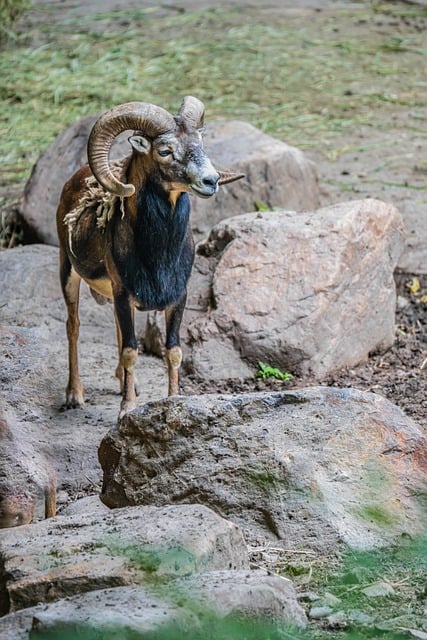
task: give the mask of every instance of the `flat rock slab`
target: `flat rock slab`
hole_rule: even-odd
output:
[[[276,575],[271,575],[263,570],[241,571],[215,571],[207,573],[194,574],[190,577],[176,579],[174,586],[178,594],[222,617],[236,615],[240,616],[245,615],[262,619],[272,619],[302,626],[306,625],[306,617],[302,607],[298,604],[294,587],[291,581],[286,578]]]
[[[241,571],[213,571],[166,583],[152,583],[136,586],[126,586],[97,590],[59,600],[55,602],[28,608],[6,616],[0,620],[0,638],[3,630],[8,633],[7,640],[28,640],[32,630],[41,633],[53,632],[96,633],[99,638],[113,629],[120,638],[120,630],[138,633],[138,637],[144,637],[144,633],[156,630],[165,626],[178,631],[209,627],[210,632],[222,619],[232,617],[254,619],[261,624],[292,625],[302,627],[306,625],[305,613],[297,601],[295,589],[289,580],[269,575],[264,570]]]
[[[426,490],[427,442],[417,425],[397,407],[380,396],[352,389],[318,387],[279,393],[257,393],[238,396],[205,396],[179,397],[149,404],[124,416],[117,429],[110,431],[101,443],[99,454],[104,473],[103,501],[111,507],[140,504],[202,502],[241,526],[250,540],[259,537],[281,540],[290,548],[306,548],[323,551],[335,549],[342,541],[354,548],[366,549],[391,543],[403,534],[415,535],[422,530],[424,519],[422,507],[417,498]]]
[[[111,511],[105,514],[92,517],[88,514],[56,518],[0,532],[1,581],[0,591],[3,614],[80,593],[119,586],[139,584],[147,575],[167,578],[207,570],[248,568],[247,548],[241,531],[236,525],[222,518],[206,507],[199,505],[179,505],[156,508],[151,506]]]
[[[0,430],[0,458],[2,462],[0,478],[0,527],[16,526],[44,516],[46,499],[54,492],[55,476],[59,487],[72,492],[94,490],[100,484],[101,472],[97,460],[97,449],[102,436],[116,422],[120,404],[119,385],[114,373],[117,362],[116,332],[112,305],[99,306],[93,299],[86,285],[82,285],[80,311],[80,370],[86,393],[86,405],[80,410],[62,411],[68,375],[65,303],[60,289],[58,248],[45,245],[29,245],[0,252],[0,361],[1,383]],[[162,397],[167,394],[167,377],[165,365],[157,359],[147,357],[149,374],[145,373],[140,401]],[[139,366],[144,369],[144,356],[140,356]],[[137,314],[137,320],[142,321],[142,314]]]

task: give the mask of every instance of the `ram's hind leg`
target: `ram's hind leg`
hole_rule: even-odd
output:
[[[181,300],[175,305],[166,309],[165,313],[166,327],[166,357],[168,368],[168,396],[179,395],[179,370],[182,359],[182,351],[180,345],[180,338],[179,333],[186,300],[186,293]]]
[[[80,407],[84,404],[83,391],[83,387],[80,380],[78,362],[78,347],[79,327],[80,323],[78,314],[79,298],[81,278],[74,270],[69,262],[68,257],[61,252],[60,261],[61,259],[60,275],[61,285],[67,308],[68,316],[66,326],[68,343],[69,378],[66,393],[66,408]]]

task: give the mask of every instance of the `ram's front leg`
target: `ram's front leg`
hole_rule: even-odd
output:
[[[179,333],[186,300],[186,292],[181,300],[176,304],[165,310],[166,330],[166,358],[168,366],[168,396],[178,395],[179,391],[179,370],[182,359],[182,351],[180,345],[180,338]]]
[[[114,297],[115,311],[117,322],[121,337],[121,348],[119,356],[119,366],[123,368],[123,379],[122,398],[119,418],[129,411],[136,407],[135,376],[134,369],[136,362],[138,353],[133,320],[133,308],[128,295],[124,293],[120,293]]]

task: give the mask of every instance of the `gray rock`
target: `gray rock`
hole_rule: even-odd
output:
[[[43,454],[19,427],[16,415],[10,406],[0,407],[0,457],[1,461],[0,476],[0,528],[12,527],[30,523],[34,517],[47,517],[55,514],[56,504],[56,474],[54,465],[49,455]],[[3,338],[5,333],[0,325],[0,333]]]
[[[374,616],[367,614],[360,610],[351,610],[346,613],[349,620],[354,623],[361,625],[371,625],[375,620]]]
[[[0,293],[0,360],[2,403],[0,413],[0,526],[12,526],[29,522],[34,518],[44,517],[46,501],[53,497],[56,475],[58,487],[72,492],[96,488],[100,482],[101,472],[97,460],[97,447],[106,430],[115,424],[119,408],[118,383],[114,376],[117,359],[116,335],[112,305],[98,306],[86,286],[82,285],[80,312],[80,366],[87,402],[82,410],[61,411],[68,377],[67,346],[65,327],[66,314],[58,277],[58,248],[42,245],[31,245],[0,252],[0,270],[2,281]],[[166,395],[167,387],[165,366],[156,359],[150,358],[150,376],[146,376],[141,401]],[[162,395],[162,374],[164,382]]]
[[[379,581],[368,586],[361,590],[367,598],[385,597],[395,594],[395,591],[391,584],[387,583],[388,582]]]
[[[87,496],[71,502],[61,509],[60,514],[62,516],[78,515],[81,514],[102,515],[109,511],[108,507],[101,501],[98,494],[96,495]]]
[[[39,632],[75,632],[84,629],[100,636],[113,628],[119,633],[121,628],[141,634],[167,625],[178,630],[211,627],[220,620],[231,616],[261,620],[265,623],[290,624],[303,627],[307,624],[304,612],[296,601],[296,594],[290,582],[275,576],[270,576],[262,571],[215,571],[161,584],[148,584],[101,589],[65,598],[54,602],[25,609],[0,619],[0,633],[3,629],[9,631],[8,640],[27,640],[31,630]]]
[[[192,226],[197,238],[205,236],[216,223],[225,218],[239,214],[255,211],[261,206],[265,208],[285,208],[298,211],[313,210],[319,205],[319,191],[316,167],[302,151],[268,135],[263,133],[248,123],[236,121],[212,123],[207,127],[205,145],[214,165],[220,169],[227,169],[245,173],[245,179],[221,188],[215,198],[204,200],[196,197],[192,199]]]
[[[270,207],[275,206],[293,208],[297,210],[312,209],[318,205],[319,193],[315,166],[301,151],[267,135],[244,122],[208,123],[205,136],[205,146],[215,166],[222,169],[246,172],[245,180],[222,187],[212,201],[193,197],[193,228],[198,237],[205,235],[216,222],[231,215],[256,210],[258,202]],[[88,137],[97,115],[82,118],[62,132],[38,159],[27,184],[20,209],[23,217],[35,241],[57,246],[56,211],[63,185],[76,170],[87,162],[86,148]],[[129,154],[128,134],[121,134],[112,150],[112,160]]]
[[[325,606],[320,606],[312,607],[309,612],[309,617],[312,619],[320,619],[325,618],[331,615],[333,611],[331,607],[324,605]]]
[[[0,640],[29,640],[33,622],[34,616],[37,612],[41,611],[44,605],[29,608],[0,617]]]
[[[103,501],[112,507],[134,504],[162,504],[201,501],[241,526],[250,540],[258,537],[284,541],[287,547],[331,551],[342,541],[355,548],[372,548],[392,542],[404,533],[415,535],[423,529],[423,510],[416,497],[425,490],[425,462],[426,440],[416,424],[397,407],[380,396],[356,390],[319,387],[290,392],[248,394],[237,396],[205,396],[179,397],[151,403],[124,416],[117,429],[110,431],[101,443],[99,454],[104,473]]]
[[[33,169],[25,188],[20,210],[34,241],[58,246],[56,227],[56,211],[63,185],[68,178],[81,166],[87,162],[86,146],[90,131],[96,119],[96,116],[86,116],[70,127],[64,130],[47,148],[42,154]]]
[[[186,367],[204,379],[246,377],[255,371],[259,360],[293,373],[323,376],[365,360],[371,351],[387,349],[394,341],[396,295],[393,274],[402,246],[402,218],[394,206],[372,199],[367,199],[324,208],[310,214],[280,211],[237,216],[221,222],[212,229],[208,239],[200,244],[190,287],[183,331],[183,341],[186,347]],[[159,352],[153,345],[164,333],[158,318],[151,313],[146,333],[148,346]]]
[[[2,614],[85,592],[120,586],[139,584],[147,575],[164,578],[187,575],[194,572],[224,569],[248,569],[248,556],[245,542],[239,528],[202,505],[178,505],[157,508],[150,506],[109,511],[105,514],[62,516],[0,532],[0,561],[1,589],[5,595]]]
[[[298,604],[295,590],[291,581],[285,578],[275,575],[269,575],[265,570],[254,570],[250,571],[217,571],[193,575],[187,578],[175,580],[174,588],[178,597],[189,599],[190,607],[196,605],[212,612],[221,617],[236,616],[244,616],[253,617],[263,620],[272,620],[304,626],[306,625],[306,617],[302,607]]]
[[[197,617],[189,610],[151,592],[149,588],[140,586],[128,586],[95,591],[65,599],[51,604],[43,610],[36,611],[33,617],[32,630],[39,632],[76,632],[83,628],[96,634],[96,638],[102,638],[103,634],[112,629],[122,627],[127,633],[132,632],[142,633],[153,631],[166,624],[175,625],[179,628],[187,627],[191,624],[197,625]]]

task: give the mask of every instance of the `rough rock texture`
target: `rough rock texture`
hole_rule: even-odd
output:
[[[56,211],[61,191],[64,183],[78,168],[87,162],[87,154],[86,149],[88,137],[91,129],[96,120],[96,116],[86,116],[70,127],[64,130],[47,148],[41,155],[38,161],[34,166],[25,188],[20,208],[21,213],[35,242],[42,242],[58,246],[56,227]]]
[[[333,549],[341,540],[354,548],[370,548],[393,541],[403,533],[413,535],[420,531],[423,523],[423,513],[417,498],[426,488],[426,440],[414,422],[405,416],[402,411],[380,396],[355,390],[342,390],[319,387],[291,392],[234,396],[214,396],[180,397],[157,403],[151,403],[126,415],[117,429],[110,432],[101,443],[99,455],[104,472],[103,501],[110,506],[188,502],[202,502],[242,526],[251,540],[258,536],[284,540],[287,547],[298,548]]]
[[[83,633],[82,628],[87,629],[86,633],[96,633],[96,637],[101,638],[116,627],[122,627],[126,632],[126,638],[132,632],[139,635],[149,631],[153,632],[163,625],[168,624],[180,628],[197,625],[197,616],[181,605],[167,600],[154,593],[150,593],[150,589],[146,587],[131,586],[94,591],[51,604],[43,610],[35,611],[33,615],[32,628],[40,633],[47,632],[55,632],[60,633],[65,631],[77,633]]]
[[[0,372],[1,394],[0,427],[0,527],[28,523],[33,518],[44,517],[46,500],[52,497],[56,474],[59,486],[73,492],[98,485],[101,473],[97,460],[97,447],[106,430],[116,422],[119,407],[118,382],[113,375],[117,360],[116,333],[111,305],[100,306],[95,303],[86,286],[82,287],[81,306],[80,351],[82,380],[86,390],[87,405],[80,411],[61,411],[67,380],[67,347],[65,329],[65,306],[60,289],[58,273],[58,249],[44,245],[33,245],[0,252],[0,269],[2,284],[0,292]],[[162,374],[166,378],[163,363],[156,360],[150,363],[150,374],[144,381],[142,401],[164,395],[168,383],[161,384]],[[102,403],[102,413],[98,408],[96,402]]]
[[[323,208],[314,213],[275,212],[246,214],[223,221],[213,228],[207,240],[199,244],[197,260],[191,281],[183,334],[187,351],[187,366],[203,379],[247,377],[260,360],[298,374],[326,375],[341,368],[362,362],[373,350],[384,350],[394,342],[396,297],[393,274],[402,246],[402,218],[394,206],[376,200],[369,199]],[[151,312],[146,332],[148,348],[155,348],[162,331],[157,325],[157,315]]]
[[[42,517],[54,515],[56,506],[56,474],[53,462],[48,455],[39,451],[39,447],[29,440],[24,430],[18,427],[16,415],[10,406],[0,409],[0,457],[1,461],[0,474],[0,528],[17,526],[30,523],[34,517]],[[0,326],[0,333],[4,336],[4,328]]]
[[[210,619],[212,624],[219,619],[230,616],[255,618],[280,624],[290,624],[302,627],[306,625],[306,617],[296,598],[296,594],[291,582],[277,576],[271,576],[261,570],[249,571],[213,571],[161,585],[124,586],[93,591],[22,610],[0,619],[0,638],[2,632],[7,633],[7,640],[27,640],[31,630],[42,632],[77,632],[83,628],[101,634],[112,628],[122,627],[140,634],[155,630],[164,624],[173,625],[177,629],[198,628]]]
[[[217,571],[196,574],[176,580],[176,588],[179,593],[221,616],[240,615],[256,616],[260,618],[274,619],[304,626],[307,619],[302,609],[295,599],[295,591],[291,581],[285,578],[269,574],[263,570],[241,571]]]
[[[0,533],[0,616],[0,637],[9,640],[29,640],[32,632],[82,632],[83,628],[100,636],[109,629],[117,627],[140,633],[156,629],[164,624],[174,625],[178,628],[201,627],[208,617],[220,619],[231,615],[265,620],[273,623],[306,626],[306,615],[297,601],[295,589],[290,581],[261,570],[249,571],[248,551],[240,528],[201,505],[171,505],[159,508],[149,506],[119,509],[104,513],[63,516]]]
[[[246,122],[233,121],[214,123],[207,127],[205,145],[214,165],[220,169],[228,169],[245,172],[245,179],[221,188],[214,198],[206,200],[192,198],[192,225],[197,237],[208,234],[213,225],[225,218],[238,214],[257,210],[260,205],[272,209],[276,207],[299,211],[315,209],[319,203],[319,192],[317,174],[315,166],[300,150],[261,132]]]
[[[276,206],[302,210],[315,208],[320,200],[315,166],[301,151],[263,133],[244,122],[209,123],[206,130],[205,146],[214,164],[217,168],[246,172],[246,179],[220,188],[219,192],[211,201],[193,197],[193,227],[197,236],[207,233],[216,222],[228,216],[255,210],[259,202],[271,207]],[[59,135],[40,157],[28,181],[20,208],[23,217],[35,240],[52,245],[58,245],[55,217],[60,194],[64,183],[75,171],[87,161],[86,148],[88,136],[97,116],[87,116],[69,127]],[[112,160],[129,153],[128,135],[121,134],[113,148]]]
[[[239,528],[202,505],[177,505],[158,508],[150,506],[111,511],[101,516],[80,515],[56,518],[0,532],[1,576],[2,614],[88,591],[139,583],[147,575],[162,577],[184,576],[194,572],[227,569],[248,569],[248,559],[245,541]]]

